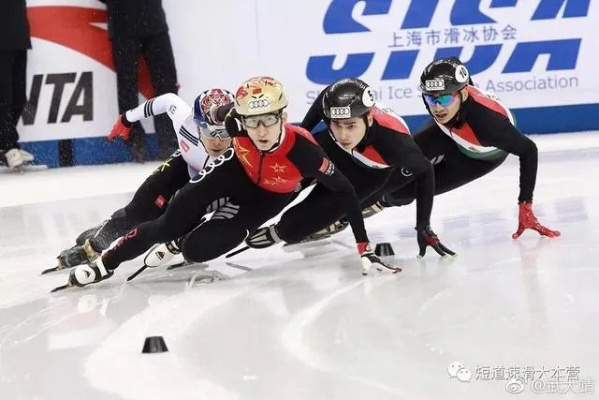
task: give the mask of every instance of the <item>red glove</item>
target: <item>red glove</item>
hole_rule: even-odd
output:
[[[561,235],[560,231],[555,231],[541,225],[538,221],[532,209],[532,202],[519,202],[519,222],[517,231],[512,235],[512,238],[515,239],[519,238],[522,233],[527,229],[531,229],[537,231],[540,235],[550,237],[557,237]]]
[[[107,138],[111,141],[120,136],[125,141],[129,139],[131,130],[132,124],[125,119],[124,115],[120,115],[114,124]]]
[[[425,254],[428,246],[432,247],[442,258],[447,255],[454,256],[457,254],[449,249],[444,245],[440,242],[436,234],[434,233],[429,225],[427,225],[423,227],[416,227],[417,233],[417,240],[419,247],[419,251],[418,258],[422,258]]]

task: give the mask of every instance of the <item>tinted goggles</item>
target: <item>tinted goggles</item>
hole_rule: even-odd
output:
[[[429,94],[423,94],[424,99],[426,103],[430,106],[435,106],[433,105],[438,104],[443,107],[446,107],[452,104],[455,100],[457,96],[453,93],[449,93],[451,94],[446,94],[438,96],[434,96]]]
[[[251,128],[257,128],[261,123],[265,127],[269,127],[274,125],[279,122],[280,118],[280,114],[265,114],[261,115],[248,117],[243,117],[243,121],[246,127]]]
[[[224,126],[216,126],[208,124],[203,121],[199,121],[195,120],[196,124],[198,128],[199,133],[204,137],[208,139],[214,139],[218,138],[222,140],[230,138],[230,136],[226,130]]]
[[[212,140],[217,138],[221,140],[229,139],[230,137],[229,133],[225,130],[227,129],[222,128],[222,129],[209,130],[205,131],[201,131],[201,135],[208,139],[212,139]]]

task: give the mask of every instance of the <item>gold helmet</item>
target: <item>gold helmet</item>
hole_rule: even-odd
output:
[[[241,116],[251,116],[277,112],[285,108],[288,104],[288,99],[282,84],[278,80],[266,76],[252,77],[246,81],[238,88],[235,98],[235,109]]]

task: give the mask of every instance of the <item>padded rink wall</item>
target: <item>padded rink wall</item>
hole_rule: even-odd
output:
[[[426,119],[426,112],[418,91],[419,76],[423,68],[435,57],[457,55],[466,63],[477,85],[498,95],[513,111],[523,132],[540,134],[598,130],[599,84],[594,70],[596,53],[595,34],[599,19],[599,2],[587,0],[545,0],[527,1],[505,0],[324,0],[281,1],[263,0],[221,0],[217,2],[179,0],[164,1],[181,89],[179,95],[190,103],[200,91],[219,85],[234,91],[240,82],[253,75],[269,75],[279,79],[286,85],[291,101],[289,110],[292,121],[300,121],[319,91],[332,81],[349,76],[360,77],[372,86],[379,101],[392,107],[403,116],[413,132]],[[109,143],[104,139],[117,115],[116,84],[103,5],[96,0],[27,0],[33,45],[28,64],[28,105],[19,126],[23,147],[35,153],[38,163],[52,166],[101,164],[130,161],[131,157],[121,141]],[[140,71],[140,102],[154,94],[144,67]],[[149,157],[156,155],[156,137],[148,134]],[[143,123],[148,133],[155,131],[150,120]]]

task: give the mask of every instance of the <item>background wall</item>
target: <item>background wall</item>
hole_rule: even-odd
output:
[[[238,84],[252,75],[270,75],[284,82],[291,97],[290,112],[292,121],[300,121],[318,92],[329,83],[342,77],[357,76],[371,84],[380,100],[404,116],[413,131],[425,119],[425,111],[417,87],[422,69],[435,57],[457,55],[467,64],[477,85],[498,94],[515,112],[519,126],[525,133],[569,132],[599,129],[599,120],[590,116],[599,111],[599,82],[593,72],[595,54],[599,49],[594,39],[599,18],[599,3],[588,0],[403,0],[304,0],[295,2],[268,0],[164,0],[164,7],[167,14],[181,89],[179,94],[190,103],[200,91],[218,85],[234,91]],[[103,4],[94,0],[28,0],[33,42],[28,68],[28,93],[31,103],[19,127],[24,146],[35,152],[42,163],[58,166],[60,151],[70,151],[74,164],[89,164],[129,160],[129,156],[122,143],[107,143],[104,139],[117,115],[115,79],[106,29],[106,15]],[[151,87],[142,79],[140,101],[152,95]],[[154,132],[149,120],[145,125],[148,132]]]

